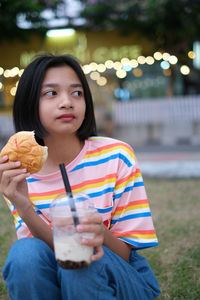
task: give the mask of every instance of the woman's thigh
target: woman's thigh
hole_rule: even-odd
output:
[[[57,279],[57,264],[55,258],[54,253],[47,244],[40,240],[35,238],[25,238],[17,241],[13,244],[11,248],[2,272],[6,285],[8,289],[8,294],[11,299],[35,300],[50,299],[61,299],[60,292],[60,288],[59,283]]]
[[[54,253],[43,241],[33,238],[26,238],[18,241],[12,246],[3,270],[3,277],[7,285],[10,298],[16,300],[21,299],[25,300],[60,299],[86,300],[90,299],[105,300],[123,299],[130,300],[135,299],[142,300],[153,299],[160,293],[157,282],[146,260],[133,251],[129,264],[116,254],[106,247],[104,247],[104,256],[98,261],[94,262],[87,268],[79,270],[65,270],[58,266]]]
[[[142,257],[135,254],[135,258],[137,258],[137,263],[136,265],[128,263],[116,254],[106,247],[104,247],[104,256],[98,261],[94,262],[87,268],[80,270],[64,270],[59,267],[58,276],[61,285],[63,298],[69,299],[69,295],[73,299],[80,299],[84,300],[87,299],[104,300],[119,299],[134,300],[132,299],[141,300],[147,300],[154,299],[158,291],[157,288],[157,281],[153,282],[155,278],[146,260]],[[151,275],[152,280],[149,278],[147,283],[146,278]],[[75,298],[77,294],[79,294],[79,298]]]

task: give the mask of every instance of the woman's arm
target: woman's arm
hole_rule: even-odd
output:
[[[117,254],[126,261],[128,261],[130,255],[131,249],[133,246],[126,243],[116,237],[105,227],[104,239],[104,243],[103,244],[111,250]]]
[[[8,156],[0,157],[0,191],[16,208],[19,215],[28,227],[33,236],[38,238],[46,242],[53,250],[53,244],[52,231],[50,227],[40,218],[34,210],[32,206],[31,202],[28,196],[28,189],[26,179],[26,177],[30,175],[25,169],[19,169],[20,162],[8,162]]]
[[[127,261],[129,260],[130,253],[131,249],[132,246],[130,246],[124,242],[113,235],[105,226],[102,221],[101,215],[97,213],[84,219],[83,220],[81,224],[77,225],[77,231],[81,233],[82,232],[90,232],[94,233],[94,238],[92,239],[87,238],[89,239],[84,238],[82,239],[82,243],[88,245],[93,246],[96,251],[96,253],[90,258],[94,261],[100,259],[103,255],[103,250],[102,245],[104,245],[120,256],[122,258]]]
[[[25,211],[24,208],[22,211],[18,210],[18,213],[19,215],[22,219],[29,229],[32,235],[36,238],[38,238],[42,240],[46,243],[48,244],[51,249],[54,249],[53,244],[53,236],[52,231],[48,224],[39,216],[32,207],[28,207]]]

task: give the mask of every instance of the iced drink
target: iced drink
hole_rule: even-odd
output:
[[[78,233],[75,228],[74,221],[74,216],[78,217],[80,224],[83,218],[83,217],[92,214],[97,211],[91,205],[90,200],[87,195],[80,194],[73,197],[76,204],[76,211],[71,211],[68,198],[66,194],[62,194],[53,201],[50,208],[51,215],[53,228],[53,232],[54,246],[55,256],[58,263],[62,268],[67,269],[80,269],[86,267],[91,263],[90,258],[94,251],[93,247],[81,244],[81,237],[92,238],[92,233]]]

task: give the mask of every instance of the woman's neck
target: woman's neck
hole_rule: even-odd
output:
[[[49,147],[48,148],[48,156],[46,161],[44,165],[40,171],[37,173],[43,175],[57,171],[59,168],[59,164],[63,162],[66,166],[68,164],[75,159],[82,149],[84,145],[84,142],[81,142],[78,137],[74,136],[69,136],[71,137],[59,137],[51,138],[53,137],[48,137],[44,139],[45,146]]]

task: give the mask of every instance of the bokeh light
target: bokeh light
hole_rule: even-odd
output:
[[[186,65],[182,65],[180,68],[180,72],[184,75],[188,75],[190,72],[190,68]]]
[[[154,55],[153,55],[156,60],[161,60],[163,57],[161,52],[155,52]]]
[[[194,59],[195,57],[195,52],[194,51],[190,51],[188,52],[188,56],[190,59]]]
[[[106,78],[102,76],[103,77],[99,77],[97,80],[97,84],[100,86],[102,86],[106,85],[107,81],[107,79]]]
[[[169,62],[168,62],[164,60],[164,62],[163,60],[160,64],[161,68],[165,70],[170,68],[170,66]]]
[[[141,77],[143,75],[143,71],[139,68],[137,68],[133,70],[133,75],[136,77]]]
[[[176,56],[172,55],[173,56],[170,56],[168,60],[170,64],[174,65],[175,64],[178,62],[178,58]]]

